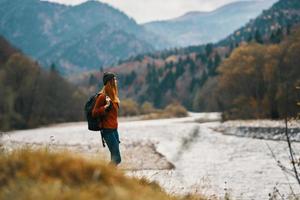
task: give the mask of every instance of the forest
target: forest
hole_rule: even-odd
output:
[[[62,122],[75,121],[84,120],[83,110],[83,106],[86,99],[86,95],[59,75],[54,65],[51,66],[50,70],[43,69],[34,61],[24,55],[18,50],[11,46],[4,38],[0,38],[0,112],[0,130],[7,130],[31,128],[43,125]]]
[[[286,113],[290,116],[296,116],[297,112],[297,103],[299,95],[295,88],[300,85],[300,29],[296,28],[291,35],[278,44],[271,44],[265,45],[252,42],[242,45],[233,51],[229,58],[224,60],[217,70],[218,75],[207,82],[197,96],[197,102],[199,107],[204,110],[219,110],[224,112],[225,119],[242,118],[270,118],[275,119],[285,117]]]

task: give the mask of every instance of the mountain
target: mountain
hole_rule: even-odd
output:
[[[266,0],[264,1],[244,1],[231,3],[210,12],[190,12],[184,15],[174,19],[162,21],[157,21],[144,24],[145,29],[158,35],[171,43],[175,47],[183,47],[193,45],[197,45],[212,42],[216,42],[221,39],[222,39],[243,25],[251,19],[257,16],[265,9],[269,8],[276,0]]]
[[[79,72],[84,70],[99,69],[100,66],[113,64],[120,59],[124,59],[139,53],[148,52],[165,47],[165,43],[158,38],[147,32],[132,19],[120,11],[106,4],[95,1],[88,1],[76,6],[69,6],[37,0],[16,0],[12,1],[8,0],[0,0],[0,33],[10,41],[15,46],[21,49],[26,54],[31,56],[36,59],[45,66],[49,66],[54,62],[61,72],[67,74],[71,72]]]
[[[133,35],[121,30],[116,30],[104,24],[100,24],[89,31],[82,36],[71,40],[65,41],[57,45],[56,45],[47,52],[42,55],[39,59],[50,65],[54,60],[59,66],[63,66],[65,70],[69,73],[75,73],[79,71],[88,71],[95,68],[112,64],[112,62],[116,62],[121,59],[136,55],[142,52],[149,51],[153,51],[153,48],[149,47],[149,44],[141,40],[139,40]]]
[[[283,36],[285,32],[289,32],[292,27],[300,23],[300,0],[285,0],[287,1],[280,0],[271,7],[270,9],[263,11],[263,13],[256,18],[250,21],[240,28],[236,30],[227,37],[216,44],[216,46],[224,46],[229,45],[233,46],[245,41],[250,41],[254,39],[261,43],[269,39],[271,43],[278,43]]]
[[[133,98],[140,103],[147,101],[151,102],[157,107],[164,107],[174,101],[178,101],[190,110],[199,111],[217,111],[219,101],[214,101],[214,105],[210,107],[206,104],[201,104],[199,99],[206,100],[215,99],[209,91],[212,91],[218,76],[218,68],[226,58],[230,57],[231,53],[238,47],[248,43],[275,44],[279,43],[291,34],[292,30],[300,24],[300,0],[280,0],[269,9],[263,12],[256,18],[251,20],[242,27],[238,29],[218,43],[194,46],[189,47],[138,55],[108,69],[118,74],[120,92],[121,98]],[[90,75],[85,74],[83,79],[78,78],[73,80],[80,84],[89,88],[93,87],[97,88],[98,85],[92,84],[94,79],[101,80],[102,73],[98,72]]]

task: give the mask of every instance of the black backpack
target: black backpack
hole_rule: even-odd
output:
[[[92,111],[95,105],[97,99],[100,94],[101,93],[97,93],[89,98],[85,105],[84,111],[85,111],[86,118],[88,123],[88,129],[91,131],[101,131],[101,138],[103,147],[105,147],[105,142],[102,134],[102,130],[100,125],[101,121],[101,117],[93,117],[92,115]]]
[[[93,117],[92,115],[92,111],[95,105],[97,98],[100,94],[101,93],[96,93],[98,94],[95,94],[89,98],[85,105],[85,109],[84,107],[86,119],[88,123],[88,129],[91,131],[100,131],[101,129],[99,125],[100,125],[101,121],[101,117]]]

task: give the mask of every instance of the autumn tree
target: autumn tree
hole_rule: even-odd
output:
[[[31,128],[47,124],[60,122],[84,120],[83,109],[83,105],[87,97],[83,92],[72,85],[59,75],[59,73],[52,66],[52,70],[48,71],[43,70],[36,62],[28,58],[20,53],[16,51],[7,56],[0,65],[0,130],[5,130]],[[0,45],[0,52],[6,52],[5,48]]]
[[[220,74],[216,88],[221,104],[225,111],[225,115],[230,118],[276,118],[284,116],[285,108],[285,94],[288,93],[288,102],[292,102],[288,106],[288,114],[294,116],[296,111],[295,102],[297,97],[294,91],[288,88],[293,88],[299,80],[300,74],[299,66],[300,62],[299,58],[300,52],[300,29],[297,29],[288,39],[277,45],[262,45],[254,43],[243,45],[236,49],[229,58],[222,63],[218,70]]]

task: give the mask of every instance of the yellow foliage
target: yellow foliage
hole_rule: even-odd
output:
[[[125,99],[121,101],[121,105],[120,114],[122,116],[134,116],[140,114],[139,107],[139,105],[134,100],[130,99]]]
[[[148,114],[156,112],[156,109],[154,108],[152,103],[148,102],[144,102],[141,107],[141,113],[144,114]]]
[[[174,103],[169,105],[165,108],[165,112],[168,116],[169,115],[173,117],[186,117],[187,115],[187,111],[183,106],[178,103]]]
[[[156,119],[165,118],[180,117],[184,117],[188,116],[188,112],[187,111],[183,106],[176,102],[169,105],[163,110],[157,110],[153,113],[148,114],[143,117],[143,119],[147,120],[148,119]]]
[[[264,58],[266,61],[263,67],[263,72],[264,80],[271,82],[274,77],[275,77],[275,73],[276,73],[278,69],[279,61],[278,59],[282,52],[279,46],[277,45],[269,45],[271,46],[266,46],[265,51]]]
[[[95,199],[110,200],[151,200],[155,199],[164,200],[174,200],[178,199],[187,200],[206,199],[200,196],[186,197],[179,197],[171,196],[165,193],[158,184],[150,182],[144,179],[140,180],[126,177],[122,172],[118,170],[113,166],[90,160],[89,161],[82,158],[66,152],[55,153],[44,150],[36,150],[24,149],[8,153],[0,153],[0,199],[7,200],[30,199],[57,200],[61,199],[68,200],[86,199],[91,200]]]
[[[220,75],[215,90],[218,95],[218,100],[223,110],[225,110],[224,116],[231,118],[276,118],[284,116],[287,108],[286,99],[288,93],[288,102],[293,102],[297,101],[297,95],[293,87],[300,79],[300,29],[299,27],[292,34],[279,44],[269,45],[262,45],[253,43],[242,45],[233,51],[231,55],[221,65],[218,70]],[[296,114],[296,107],[295,103],[289,103],[288,106],[289,113],[288,114],[292,116]]]

